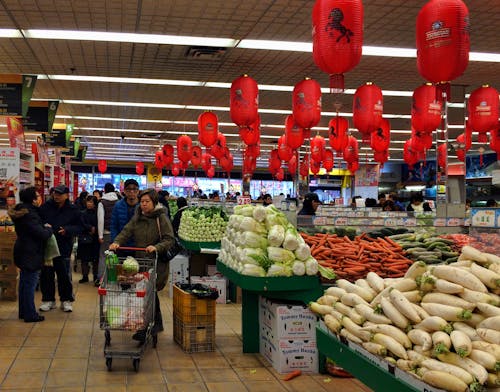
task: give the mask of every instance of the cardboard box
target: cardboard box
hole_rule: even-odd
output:
[[[172,298],[173,296],[173,285],[176,283],[189,283],[189,257],[181,255],[178,255],[172,259],[169,264],[169,277],[168,281],[169,289],[169,297]]]
[[[202,284],[215,289],[219,292],[219,296],[215,303],[226,304],[227,300],[227,291],[228,281],[226,277],[217,275],[215,276],[207,276],[203,277],[197,276],[191,276],[190,281],[191,284],[195,284],[197,283]]]
[[[260,352],[272,365],[278,373],[287,373],[296,370],[300,370],[306,373],[318,373],[318,352],[315,340],[304,339],[286,340],[288,339],[270,340],[265,334],[261,334],[259,344]],[[268,328],[264,326],[262,328]]]
[[[303,304],[275,302],[264,297],[259,297],[259,320],[261,325],[265,325],[273,331],[273,335],[278,339],[316,339],[316,332],[317,316],[309,310],[307,306]]]
[[[208,264],[206,267],[207,272],[206,273],[207,276],[212,276],[217,274],[218,272],[216,266],[217,265]]]

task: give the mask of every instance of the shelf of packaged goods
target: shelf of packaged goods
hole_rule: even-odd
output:
[[[243,352],[248,353],[255,353],[259,352],[259,329],[255,327],[257,321],[259,316],[259,295],[269,298],[275,299],[300,301],[306,303],[315,300],[323,294],[324,289],[322,287],[318,276],[267,277],[257,277],[244,275],[240,274],[217,259],[217,271],[221,273],[231,281],[236,286],[242,288],[242,326]]]
[[[325,364],[325,357],[329,358],[362,382],[375,391],[421,392],[445,392],[444,390],[430,386],[409,373],[400,369],[381,358],[374,355],[366,351],[359,345],[342,338],[340,338],[328,331],[324,323],[320,322],[316,329],[316,338],[320,364]]]

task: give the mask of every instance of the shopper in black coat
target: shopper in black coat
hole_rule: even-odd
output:
[[[77,207],[69,202],[69,189],[64,185],[60,185],[54,188],[54,194],[53,198],[45,203],[40,209],[40,214],[44,222],[48,223],[52,226],[60,251],[60,257],[53,258],[53,266],[44,266],[41,272],[40,285],[42,293],[42,304],[39,309],[43,311],[48,311],[56,307],[55,300],[55,274],[57,274],[58,291],[61,301],[61,308],[66,312],[72,312],[72,307],[71,302],[73,301],[72,286],[70,278],[71,271],[70,266],[70,258],[73,247],[74,237],[83,232],[83,227],[81,213]]]
[[[35,289],[38,282],[39,274],[43,264],[45,244],[52,234],[52,230],[49,225],[44,225],[38,211],[41,200],[42,199],[33,186],[20,191],[20,196],[21,203],[17,205],[12,209],[7,212],[14,223],[17,237],[14,247],[14,263],[20,270],[19,289],[19,318],[27,322],[36,322],[43,321],[44,317],[39,315],[36,310],[34,302]]]
[[[98,201],[95,196],[87,196],[85,203],[86,203],[86,208],[82,213],[82,217],[84,229],[83,233],[78,236],[78,258],[81,260],[82,278],[78,283],[85,283],[89,281],[88,277],[90,268],[90,264],[92,264],[92,270],[94,278],[93,281],[97,280],[98,272],[99,252],[100,244],[98,239],[97,226],[97,207]]]

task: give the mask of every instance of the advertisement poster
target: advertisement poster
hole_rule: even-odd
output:
[[[15,147],[19,148],[22,152],[26,152],[26,147],[24,133],[23,125],[21,119],[16,117],[6,117],[6,120],[9,138],[10,146],[15,148]]]
[[[355,175],[355,187],[374,187],[378,186],[379,179],[380,175],[380,168],[379,164],[373,165],[364,164],[366,165],[361,165]]]
[[[15,205],[16,201],[17,188],[19,168],[19,150],[15,148],[0,148],[0,209],[6,209],[10,206]]]

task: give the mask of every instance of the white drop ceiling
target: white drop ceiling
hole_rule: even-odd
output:
[[[183,1],[138,0],[134,1],[0,0],[0,28],[23,32],[20,38],[0,38],[0,73],[41,74],[34,92],[33,99],[57,99],[61,100],[56,121],[76,124],[76,132],[89,147],[87,158],[151,162],[157,147],[183,133],[197,133],[196,121],[203,108],[214,107],[223,131],[233,152],[243,147],[229,116],[229,84],[241,74],[247,73],[261,85],[292,86],[307,76],[316,79],[324,89],[328,87],[328,76],[315,66],[310,52],[288,50],[291,45],[281,45],[282,50],[246,49],[251,40],[270,40],[311,43],[311,14],[314,0],[235,0]],[[393,160],[401,159],[403,143],[409,138],[410,122],[411,92],[424,82],[417,71],[415,58],[365,55],[357,67],[345,75],[346,88],[353,90],[368,81],[374,82],[385,91],[405,91],[407,96],[384,95],[384,113],[396,116],[390,119],[393,131],[390,155]],[[416,16],[426,1],[384,0],[365,0],[364,5],[364,45],[414,49]],[[471,52],[500,54],[500,1],[471,0],[465,2],[470,10],[471,30]],[[291,91],[270,91],[263,88],[259,91],[264,151],[270,150],[284,129],[285,113],[291,110]],[[464,95],[485,83],[500,89],[500,62],[471,60],[465,73],[453,82],[453,101],[464,102]],[[235,42],[209,56],[191,48],[202,44],[204,38],[226,38]],[[83,32],[131,33],[144,35],[132,42],[121,36],[117,41],[97,40]],[[69,30],[82,32],[73,40],[69,33],[58,38],[31,38],[37,30]],[[196,36],[192,44],[151,43],[161,39],[168,42],[169,36]],[[323,94],[323,111],[334,113],[334,95]],[[339,98],[345,113],[352,112],[352,94],[344,94]],[[449,123],[463,125],[463,109],[457,108]],[[323,115],[317,131],[324,136],[331,115]],[[105,81],[86,81],[90,77],[124,78]],[[450,140],[462,131],[459,127],[450,130]],[[6,128],[0,129],[0,144],[5,143]],[[259,166],[267,166],[267,151],[259,161]],[[362,156],[370,159],[370,148],[362,148]],[[75,76],[81,76],[84,80],[66,80]],[[138,83],[139,79],[160,79]],[[185,81],[199,82],[187,87]],[[352,132],[360,140],[360,133]],[[475,143],[473,151],[481,146]]]

